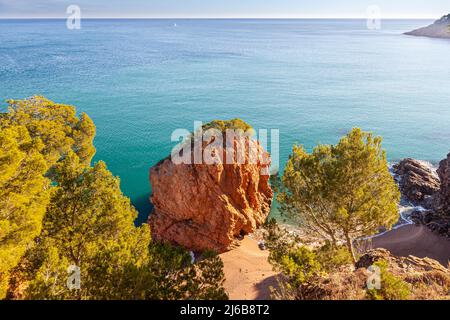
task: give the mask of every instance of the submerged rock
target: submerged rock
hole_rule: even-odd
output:
[[[213,149],[214,156],[223,155],[217,158],[214,164],[175,164],[169,157],[150,169],[150,179],[153,193],[151,197],[154,209],[149,218],[153,238],[158,241],[165,241],[179,245],[194,251],[201,251],[207,249],[213,249],[219,252],[223,252],[231,248],[236,238],[252,232],[259,226],[264,223],[269,213],[273,195],[269,182],[268,170],[270,163],[270,157],[256,140],[246,137],[235,140],[233,144],[235,150],[245,149],[245,161],[234,162],[230,163],[226,160],[226,153],[231,150],[225,141]],[[251,154],[257,154],[264,157],[265,161],[251,161]],[[202,141],[201,146],[202,155],[207,150],[210,141]],[[193,158],[194,150],[187,158]]]
[[[405,33],[407,35],[417,36],[421,36],[437,38],[446,38],[450,39],[450,13],[437,20],[432,24],[426,27],[421,28]]]

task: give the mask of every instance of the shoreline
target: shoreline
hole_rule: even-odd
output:
[[[388,250],[393,254],[397,256],[407,256],[412,255],[421,258],[428,258],[436,260],[444,266],[448,268],[450,260],[450,242],[448,239],[433,232],[423,225],[409,224],[405,224],[396,228],[370,238],[371,244],[370,243],[371,248],[383,248]]]

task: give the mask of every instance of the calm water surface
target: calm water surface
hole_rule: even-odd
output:
[[[53,100],[77,106],[77,110],[87,112],[93,119],[97,127],[95,160],[104,160],[115,175],[120,176],[123,190],[139,209],[142,221],[150,210],[148,168],[168,154],[174,145],[169,138],[175,128],[192,129],[194,120],[206,121],[239,117],[257,128],[280,129],[281,165],[285,162],[293,143],[302,143],[309,149],[318,143],[334,143],[355,125],[383,136],[390,162],[410,156],[436,162],[446,155],[450,148],[450,41],[406,36],[401,33],[432,22],[421,20],[383,21],[381,31],[367,30],[365,21],[347,20],[82,20],[82,30],[67,31],[64,20],[2,20],[0,24],[0,99],[23,98],[36,94],[44,95]]]

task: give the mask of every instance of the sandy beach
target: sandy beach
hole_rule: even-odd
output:
[[[231,300],[259,300],[270,299],[270,287],[277,287],[276,274],[267,260],[269,254],[268,250],[260,250],[257,241],[250,237],[246,237],[240,243],[239,247],[220,255],[224,263],[225,283],[225,287]],[[406,225],[372,238],[372,248],[385,248],[395,255],[402,256],[414,255],[421,258],[428,257],[436,260],[447,267],[450,260],[450,241],[443,237],[435,234],[424,226],[410,225]]]
[[[385,248],[395,255],[402,256],[414,255],[421,258],[428,257],[436,260],[447,267],[450,259],[450,241],[447,239],[434,233],[424,226],[420,225],[406,225],[387,232],[379,236],[372,238],[372,248]]]
[[[239,247],[220,255],[224,263],[225,283],[225,287],[231,300],[264,300],[270,298],[270,286],[277,286],[276,273],[272,271],[272,267],[267,260],[269,254],[269,250],[260,250],[257,241],[246,236],[240,243]]]

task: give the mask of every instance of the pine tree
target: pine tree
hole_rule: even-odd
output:
[[[134,227],[134,223],[137,213],[130,203],[129,199],[121,193],[119,179],[114,177],[107,169],[104,163],[100,162],[91,167],[84,166],[74,152],[69,151],[64,159],[56,164],[54,168],[55,187],[43,223],[43,230],[32,250],[28,251],[22,278],[28,278],[28,289],[24,296],[34,299],[100,299],[113,296],[116,284],[118,271],[130,264],[137,266],[146,262],[150,237],[149,226]],[[71,265],[80,269],[81,281],[81,288],[72,290],[67,287],[68,269]]]
[[[43,97],[36,96],[25,100],[9,101],[9,112],[0,114],[0,234],[0,299],[4,297],[8,286],[9,272],[18,262],[28,246],[32,243],[33,238],[38,235],[41,229],[43,217],[49,200],[50,182],[46,177],[51,177],[52,167],[71,150],[75,151],[80,157],[85,165],[89,164],[95,152],[93,145],[93,140],[95,133],[95,126],[88,116],[84,114],[77,118],[74,107],[55,103]]]
[[[47,169],[46,162],[40,152],[42,144],[32,140],[26,128],[21,126],[7,126],[5,122],[0,124],[0,299],[5,297],[9,279],[10,270],[15,267],[31,242],[41,231],[42,221],[49,199],[49,181],[43,176]]]
[[[10,101],[9,112],[0,115],[0,300],[8,293],[8,298],[47,299],[226,299],[227,295],[223,288],[223,263],[216,254],[206,252],[198,263],[192,264],[190,254],[184,249],[151,242],[149,226],[145,224],[139,227],[133,225],[138,213],[120,190],[120,181],[109,172],[104,163],[99,161],[91,168],[90,163],[95,151],[93,144],[95,126],[87,115],[76,116],[74,107],[55,103],[42,97],[36,96],[26,100]],[[79,281],[71,282],[79,274]]]
[[[381,137],[373,138],[371,134],[363,132],[359,129],[353,129],[349,134],[341,139],[337,145],[318,145],[310,155],[300,146],[295,146],[287,164],[282,178],[280,192],[277,197],[281,207],[281,212],[296,220],[305,232],[313,236],[329,241],[336,247],[339,241],[345,243],[354,260],[356,259],[353,244],[356,238],[373,234],[379,231],[379,227],[391,228],[398,218],[398,203],[401,195],[389,171],[385,153],[381,148]]]
[[[227,296],[222,286],[224,280],[222,260],[216,255],[205,253],[205,258],[195,264],[191,264],[191,257],[184,249],[151,242],[148,224],[137,227],[133,224],[138,214],[130,203],[129,199],[122,194],[119,181],[107,169],[104,163],[100,162],[91,167],[85,167],[74,152],[69,152],[64,160],[60,161],[54,168],[54,175],[57,185],[53,194],[44,220],[42,233],[36,240],[34,247],[28,251],[21,265],[16,269],[11,295],[16,298],[41,299],[209,299],[216,298],[225,299]],[[69,266],[80,268],[80,288],[70,289],[67,285]]]
[[[30,135],[33,140],[38,139],[42,141],[43,147],[42,152],[50,168],[52,166],[66,154],[71,150],[77,154],[83,164],[89,165],[95,153],[95,149],[93,145],[93,141],[95,134],[95,126],[92,121],[86,114],[82,113],[78,119],[75,108],[69,105],[59,104],[40,96],[36,96],[23,100],[9,100],[9,111],[6,115],[6,119],[12,125],[18,125],[25,126],[28,130]]]

